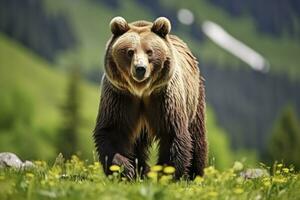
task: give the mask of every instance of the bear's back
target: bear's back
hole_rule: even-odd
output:
[[[188,47],[185,42],[183,42],[180,38],[175,35],[170,35],[169,37],[172,43],[172,44],[175,48],[179,54],[180,56],[179,58],[182,60],[187,62],[189,66],[188,67],[192,70],[194,70],[199,71],[198,66],[198,62],[196,58],[192,53]]]
[[[181,76],[183,82],[183,86],[187,108],[187,112],[189,119],[193,119],[196,113],[195,111],[198,104],[199,96],[199,92],[203,93],[204,88],[203,84],[203,80],[200,75],[200,71],[198,67],[198,62],[196,58],[191,52],[187,45],[178,37],[174,35],[169,35],[169,38],[175,51],[174,54],[176,59],[177,67],[179,67],[179,76]]]

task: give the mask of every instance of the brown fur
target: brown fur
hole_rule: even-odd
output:
[[[122,18],[112,20],[111,25],[113,36],[108,42],[105,59],[105,74],[102,81],[101,100],[94,135],[97,150],[106,175],[110,173],[108,167],[113,164],[124,166],[124,175],[130,178],[136,177],[136,171],[143,173],[148,171],[147,161],[148,157],[148,149],[153,139],[157,139],[159,143],[159,153],[158,164],[175,166],[175,177],[188,176],[192,179],[196,175],[203,175],[203,169],[206,165],[207,153],[207,146],[205,132],[205,97],[203,80],[200,75],[197,61],[185,43],[177,37],[169,34],[171,27],[170,22],[165,18],[158,18],[153,24],[145,21],[140,21],[129,24]],[[140,82],[134,80],[132,71],[135,60],[140,55],[142,62],[147,63],[147,73],[149,77]],[[126,51],[131,48],[135,50],[134,58],[128,59],[125,55]],[[152,51],[147,54],[149,47]]]

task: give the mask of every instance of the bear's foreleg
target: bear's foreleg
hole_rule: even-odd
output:
[[[111,139],[113,135],[117,135],[116,131],[112,130],[102,129],[98,129],[97,131],[96,129],[94,136],[96,144],[97,151],[99,155],[100,161],[103,167],[105,174],[108,175],[112,173],[109,169],[110,165],[115,165],[122,166],[124,169],[123,174],[130,179],[131,179],[135,176],[135,172],[133,162],[130,158],[130,154],[127,149],[130,149],[125,147],[129,145],[124,145],[124,141],[122,141],[123,145],[115,140]]]
[[[192,155],[192,140],[186,124],[182,119],[170,119],[168,131],[163,134],[160,139],[159,154],[158,164],[163,165],[170,165],[175,167],[175,178],[178,179],[182,177],[186,177],[188,174],[188,169],[191,163]]]
[[[137,108],[129,96],[117,91],[104,79],[102,89],[101,96],[101,100],[98,113],[97,122],[94,132],[94,138],[98,154],[106,175],[111,173],[109,169],[110,165],[118,165],[124,167],[123,174],[131,179],[135,176],[134,161],[134,142],[132,133],[133,127],[137,120],[138,116],[137,112]]]
[[[140,136],[136,141],[134,145],[134,149],[135,167],[137,172],[143,179],[143,177],[150,169],[149,165],[147,163],[149,156],[149,147],[151,144],[151,140],[150,140],[146,130],[144,129],[143,129],[140,134]]]

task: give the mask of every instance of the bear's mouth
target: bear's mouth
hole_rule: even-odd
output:
[[[150,88],[150,79],[151,81],[150,77],[146,77],[142,80],[135,80],[133,76],[130,76],[129,83],[130,87],[129,91],[133,94],[137,96],[141,96],[140,97],[144,95],[146,91]]]
[[[145,68],[144,67],[143,71],[139,71],[138,68],[137,69],[131,72],[131,79],[136,83],[142,83],[148,80],[149,79],[149,75],[146,74],[148,74]]]
[[[133,75],[131,78],[134,83],[134,84],[143,85],[149,81],[150,79],[150,77],[147,77],[139,78]]]

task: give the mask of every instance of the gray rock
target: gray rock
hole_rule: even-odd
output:
[[[1,168],[8,167],[21,168],[23,164],[23,163],[20,159],[19,157],[12,153],[6,152],[2,152],[4,153],[0,153],[0,166]]]
[[[23,162],[22,167],[23,168],[27,169],[35,167],[34,166],[34,165],[31,161],[25,160],[27,161]]]
[[[32,162],[28,161],[22,162],[20,158],[16,155],[12,153],[8,152],[2,152],[4,153],[0,153],[0,168],[12,167],[18,169],[27,168],[25,169],[34,167],[34,164]]]
[[[250,169],[252,168],[248,169],[240,173],[240,176],[246,179],[252,179],[262,177],[269,176],[269,174],[267,170],[258,168],[256,168]]]

